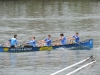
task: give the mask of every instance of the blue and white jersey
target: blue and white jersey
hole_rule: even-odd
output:
[[[11,38],[9,41],[11,46],[14,46],[18,44],[18,42],[16,38]]]
[[[61,40],[61,44],[64,45],[65,45],[67,41],[66,37],[63,37]]]
[[[75,36],[72,37],[75,38],[75,42],[78,43],[80,38],[79,37],[75,35]]]
[[[26,43],[29,44],[34,47],[36,47],[36,40],[32,40]]]
[[[46,42],[46,46],[51,46],[52,42],[52,40],[47,38],[43,40]]]

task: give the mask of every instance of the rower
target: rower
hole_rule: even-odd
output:
[[[68,37],[69,41],[70,39],[70,44],[74,43],[78,43],[80,39],[78,35],[80,34],[77,32],[75,32],[77,33],[73,36]]]
[[[80,34],[77,32],[76,35],[73,36],[73,37],[75,41],[75,43],[78,43],[80,39],[78,35]]]
[[[26,46],[28,46],[36,47],[36,42],[35,37],[30,38],[33,40],[30,41],[25,43],[29,45]]]
[[[47,35],[49,36],[43,40],[38,41],[40,47],[41,46],[51,46],[52,42],[51,37],[51,35]],[[43,43],[44,43],[44,44],[43,45]]]
[[[59,37],[58,39],[53,42],[55,42],[59,40],[60,40],[61,43],[57,43],[54,45],[65,45],[67,41],[67,40],[63,33],[61,33],[60,35],[60,39]]]
[[[17,35],[14,35],[14,38],[12,38],[9,40],[10,46],[11,48],[15,48],[15,45],[19,44],[18,43],[17,39]]]

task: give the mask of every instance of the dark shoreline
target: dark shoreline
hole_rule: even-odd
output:
[[[51,2],[58,1],[63,1],[61,2],[66,1],[70,2],[74,1],[73,2],[78,1],[82,2],[80,1],[85,2],[83,1],[88,2],[95,2],[100,1],[100,0],[0,0],[0,2],[9,1],[34,1],[38,2],[39,1],[45,2],[49,2],[53,1]]]

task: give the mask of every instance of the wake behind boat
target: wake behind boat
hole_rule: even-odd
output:
[[[13,48],[9,47],[0,46],[0,52],[25,52],[38,51],[48,51],[55,50],[59,48],[65,48],[78,50],[77,49],[83,50],[84,49],[92,49],[93,47],[93,39],[89,39],[78,43],[69,44],[63,45],[54,46],[50,46],[36,47],[29,46],[23,47],[21,46]]]

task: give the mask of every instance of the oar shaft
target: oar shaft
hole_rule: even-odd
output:
[[[80,67],[73,71],[65,75],[70,75],[82,69],[83,69],[88,66],[94,63],[95,62],[97,61],[93,61],[89,63]]]
[[[82,63],[83,63],[91,58],[92,57],[89,57],[79,62],[67,67],[56,72],[49,75],[55,75],[63,71],[73,67]]]

